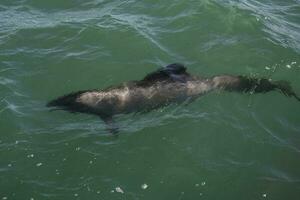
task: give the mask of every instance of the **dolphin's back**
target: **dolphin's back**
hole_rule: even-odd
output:
[[[145,110],[149,110],[175,102],[180,102],[184,101],[188,98],[195,98],[201,95],[214,90],[220,90],[242,92],[264,93],[270,91],[277,90],[290,97],[295,97],[299,102],[300,99],[292,89],[287,81],[273,81],[262,78],[262,79],[243,76],[222,75],[204,79],[188,74],[185,67],[180,64],[171,64],[164,68],[161,68],[149,74],[140,81],[132,81],[102,90],[89,90],[74,92],[57,98],[49,102],[46,106],[55,107],[72,112],[79,112],[99,115],[106,123],[111,125],[113,115],[121,113],[137,112]]]

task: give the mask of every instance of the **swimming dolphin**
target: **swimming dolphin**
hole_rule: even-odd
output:
[[[150,110],[167,105],[174,102],[182,102],[190,99],[192,100],[211,91],[218,90],[244,92],[263,93],[268,92],[273,90],[277,90],[290,97],[294,97],[300,102],[300,98],[293,91],[288,82],[284,81],[273,81],[263,78],[253,78],[244,76],[224,75],[220,75],[209,78],[204,78],[197,76],[190,75],[182,64],[174,63],[150,73],[141,80],[137,81],[131,81],[127,82],[101,90],[87,90],[74,92],[57,98],[51,101],[46,105],[49,107],[55,107],[75,113],[77,112],[97,115],[107,124],[109,132],[116,132],[117,128],[113,125],[112,117],[117,114],[144,111]]]

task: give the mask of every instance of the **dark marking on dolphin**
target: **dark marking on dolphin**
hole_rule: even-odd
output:
[[[159,69],[145,76],[142,80],[125,82],[119,85],[110,87],[103,90],[86,90],[74,92],[57,98],[51,101],[46,105],[49,107],[54,107],[74,113],[78,112],[92,114],[99,116],[107,125],[108,130],[113,133],[118,131],[113,122],[113,116],[117,114],[135,112],[140,112],[150,110],[176,102],[182,102],[190,98],[194,99],[209,92],[216,90],[220,90],[241,92],[264,93],[275,90],[277,90],[289,97],[293,97],[300,101],[300,99],[291,88],[289,83],[285,81],[273,81],[263,78],[255,78],[243,76],[225,75],[220,75],[209,78],[204,78],[191,75],[186,71],[186,67],[181,64],[175,63]]]

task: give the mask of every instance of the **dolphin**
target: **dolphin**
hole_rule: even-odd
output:
[[[177,102],[178,103],[188,100],[193,100],[203,95],[216,90],[234,91],[237,92],[265,93],[270,91],[277,90],[289,97],[293,97],[300,101],[300,99],[292,89],[287,81],[274,81],[264,78],[256,78],[244,76],[226,75],[219,75],[207,78],[191,75],[187,71],[184,65],[178,63],[174,63],[159,69],[145,76],[142,80],[125,82],[119,85],[100,90],[98,89],[78,91],[67,94],[51,101],[46,105],[49,107],[54,107],[74,113],[85,113],[99,116],[107,125],[107,129],[112,133],[116,133],[118,129],[113,122],[113,116],[118,114],[136,112],[148,111]]]

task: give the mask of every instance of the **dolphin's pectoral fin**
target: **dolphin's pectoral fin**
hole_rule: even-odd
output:
[[[174,81],[185,82],[187,77],[190,75],[186,72],[186,68],[184,65],[176,63],[174,63],[162,68],[161,68],[151,73],[144,77],[141,82],[144,83],[152,83],[156,81],[160,81],[169,80]]]
[[[105,122],[106,126],[106,130],[110,132],[111,134],[115,135],[119,132],[119,128],[115,123],[112,117],[113,116],[106,116],[100,115],[99,117]]]
[[[194,102],[197,98],[197,96],[193,97],[190,97],[186,100],[185,101],[183,104],[185,106],[186,106]]]

